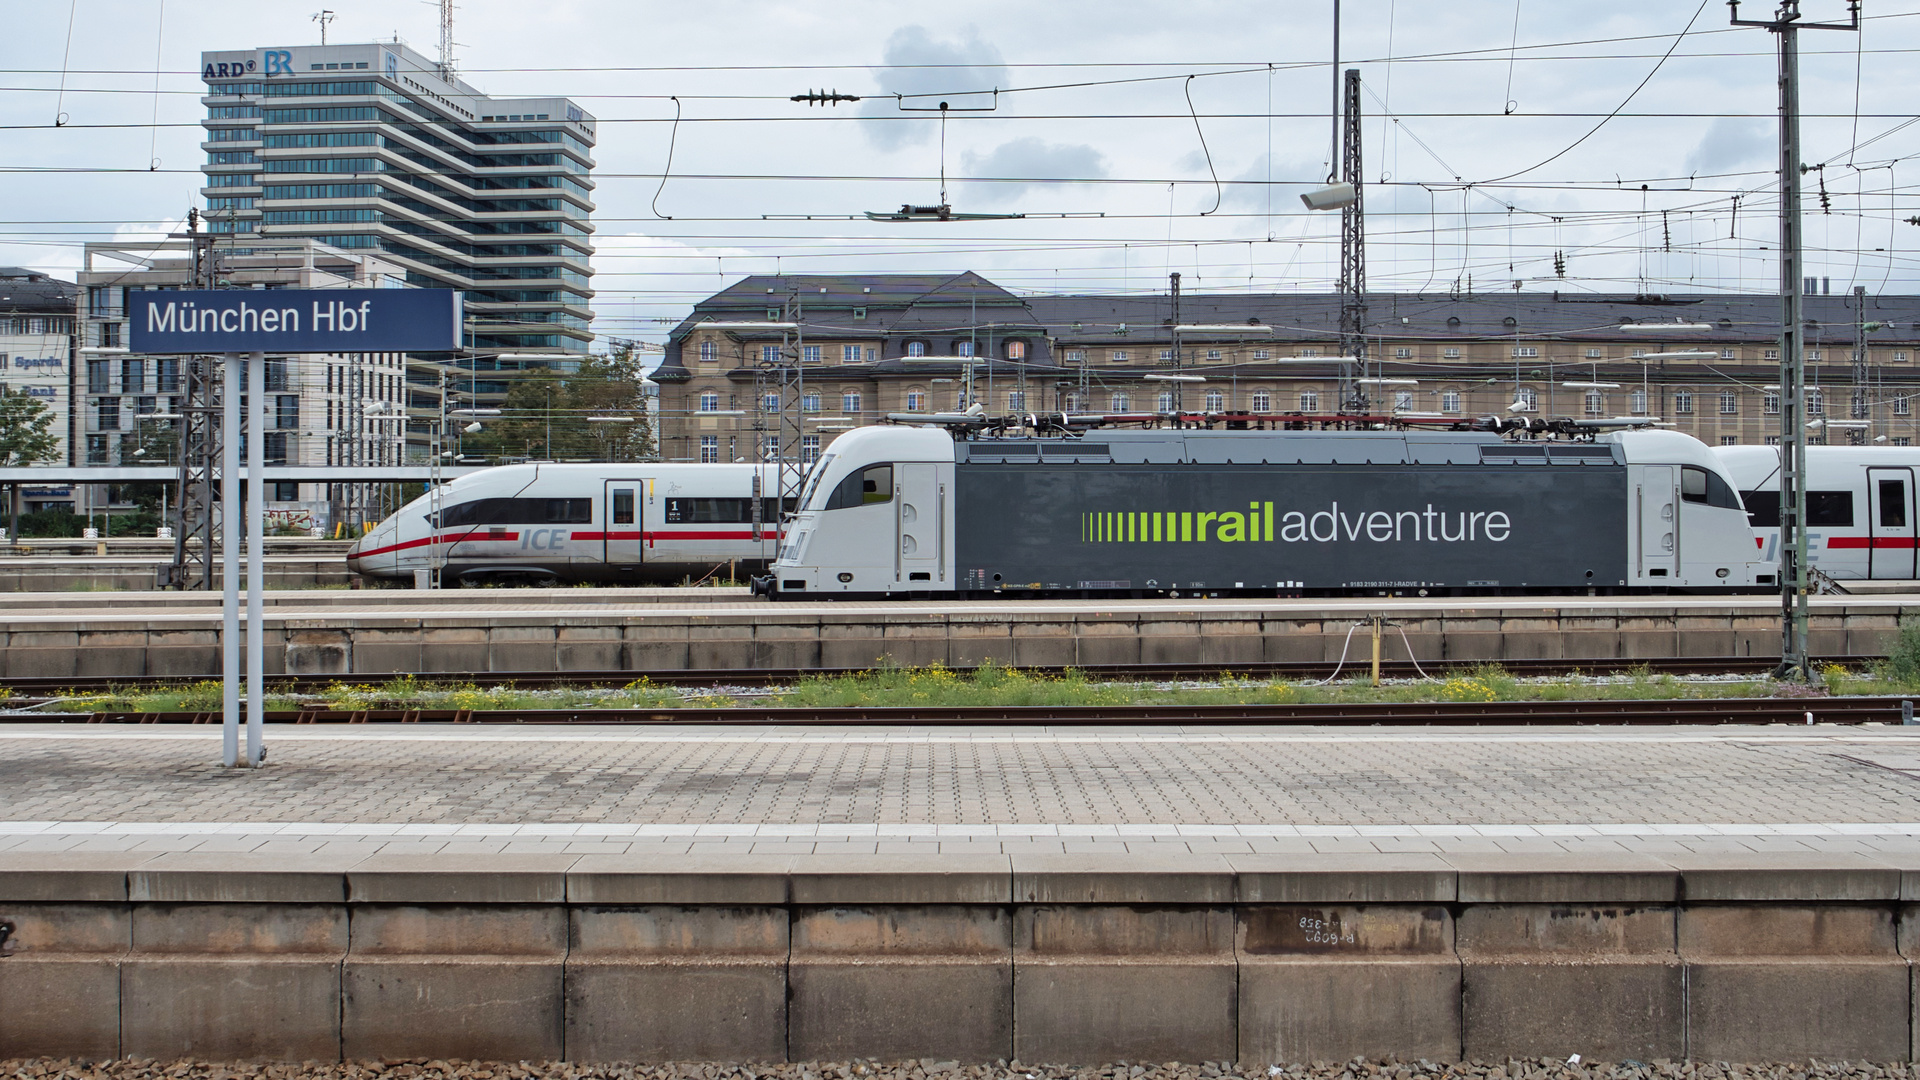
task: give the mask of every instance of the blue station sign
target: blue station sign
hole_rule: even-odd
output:
[[[463,316],[461,294],[454,290],[418,289],[367,289],[277,290],[227,289],[184,291],[127,291],[128,350],[138,353],[233,353],[256,352],[321,353],[446,351],[460,347]]]

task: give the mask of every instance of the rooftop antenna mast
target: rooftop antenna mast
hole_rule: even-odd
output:
[[[439,22],[440,76],[445,80],[451,80],[454,72],[453,53],[454,44],[453,35],[453,19],[454,5],[452,0],[439,0]]]
[[[1731,25],[1763,27],[1776,35],[1778,49],[1780,230],[1779,265],[1782,318],[1778,384],[1780,388],[1780,585],[1782,605],[1782,653],[1775,675],[1812,681],[1814,676],[1808,649],[1808,539],[1805,529],[1806,507],[1805,475],[1806,459],[1804,340],[1804,293],[1801,226],[1801,177],[1803,170],[1800,148],[1797,32],[1802,29],[1860,30],[1860,0],[1848,0],[1849,23],[1801,22],[1800,0],[1780,0],[1771,19],[1744,20],[1739,17],[1739,0],[1729,0]]]
[[[324,47],[327,43],[327,26],[338,17],[331,9],[324,9],[311,17],[320,27],[320,44]]]

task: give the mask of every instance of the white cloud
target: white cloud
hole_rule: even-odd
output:
[[[985,178],[1031,180],[1037,183],[981,183],[969,185],[971,196],[986,202],[1009,202],[1037,189],[1056,188],[1058,184],[1037,182],[1105,178],[1110,172],[1104,155],[1094,147],[1082,144],[1051,143],[1036,137],[1021,137],[1005,143],[986,153],[965,152],[962,159],[966,173]]]
[[[863,103],[862,114],[874,118],[860,125],[869,141],[882,150],[893,150],[930,141],[939,122],[936,113],[903,113],[902,104],[911,109],[937,109],[940,95],[949,95],[954,109],[990,105],[992,99],[979,93],[1011,85],[1000,49],[980,37],[976,29],[968,26],[960,36],[942,39],[918,24],[900,27],[888,38],[883,54],[884,66],[874,74],[883,93]]]

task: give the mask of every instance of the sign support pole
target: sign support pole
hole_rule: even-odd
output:
[[[222,385],[222,474],[221,478],[222,588],[223,592],[221,641],[223,694],[223,765],[230,768],[239,766],[240,670],[239,584],[240,572],[240,479],[239,456],[240,434],[240,355],[229,353],[225,357]]]
[[[264,548],[264,438],[266,407],[264,353],[256,351],[248,355],[247,484],[246,522],[247,532],[247,613],[246,636],[247,660],[247,768],[261,767],[264,758],[263,729],[265,698],[264,659],[264,598],[267,570]]]

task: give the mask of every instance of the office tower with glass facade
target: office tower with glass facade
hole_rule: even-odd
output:
[[[340,249],[372,249],[403,268],[407,284],[466,292],[468,369],[513,371],[519,365],[502,353],[585,353],[592,339],[590,324],[594,119],[567,98],[491,98],[398,42],[203,52],[206,218],[209,231],[232,235],[237,248],[251,238],[309,237]]]

